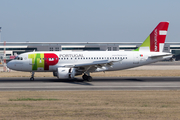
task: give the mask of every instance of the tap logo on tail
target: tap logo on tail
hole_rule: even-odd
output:
[[[156,27],[146,39],[141,45],[140,47],[133,51],[143,51],[158,52],[162,52],[164,48],[164,44],[166,37],[169,24],[169,22],[160,22]]]

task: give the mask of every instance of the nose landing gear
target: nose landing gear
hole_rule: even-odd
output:
[[[34,81],[34,74],[36,73],[32,72],[31,71],[31,76],[30,81]]]

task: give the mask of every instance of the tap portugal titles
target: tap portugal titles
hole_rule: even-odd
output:
[[[59,57],[84,57],[83,54],[59,54]]]

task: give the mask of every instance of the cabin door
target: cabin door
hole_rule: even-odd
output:
[[[133,56],[133,64],[139,64],[139,54],[138,53],[134,53]]]

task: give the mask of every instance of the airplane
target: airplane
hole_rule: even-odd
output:
[[[132,51],[82,51],[78,52],[72,51],[68,52],[62,51],[53,51],[55,52],[49,51],[36,51],[24,53],[19,55],[13,60],[7,63],[7,67],[13,70],[31,72],[31,76],[30,80],[33,81],[34,79],[34,73],[37,72],[53,72],[53,75],[57,77],[59,79],[72,79],[76,76],[78,75],[82,75],[82,81],[86,80],[87,81],[92,81],[92,76],[91,78],[90,73],[96,72],[109,71],[114,71],[127,69],[145,65],[159,61],[172,58],[172,54],[170,53],[163,52],[164,48],[164,44],[166,37],[169,24],[169,22],[160,22],[156,27],[141,45],[136,49]]]

